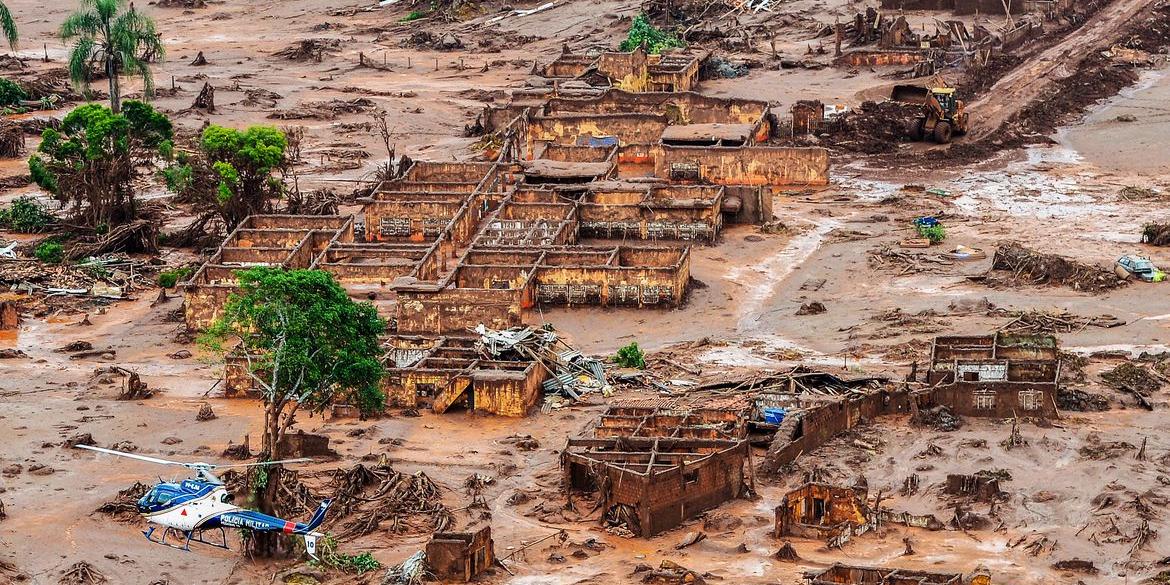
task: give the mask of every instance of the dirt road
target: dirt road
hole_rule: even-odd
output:
[[[1003,77],[980,98],[969,104],[972,124],[967,140],[972,141],[981,139],[995,132],[1017,112],[1035,99],[1044,95],[1054,82],[1071,75],[1086,55],[1119,37],[1127,24],[1132,22],[1139,13],[1153,4],[1152,0],[1116,0],[1100,10],[1081,27],[1067,35],[1063,40],[1036,55]]]

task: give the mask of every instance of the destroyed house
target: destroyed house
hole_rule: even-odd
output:
[[[575,495],[595,497],[602,512],[602,523],[613,526],[623,526],[636,536],[649,537],[675,527],[703,512],[744,494],[751,484],[748,443],[742,440],[665,438],[661,437],[619,437],[615,438],[575,438],[569,440],[561,459],[563,485],[571,504]]]
[[[656,399],[632,401],[614,404],[605,411],[594,430],[595,438],[635,437],[690,438],[740,440],[747,436],[744,421],[748,406],[736,397],[731,401],[710,402],[700,405],[680,405],[673,401]]]
[[[1049,335],[1017,335],[997,333],[989,335],[937,337],[932,346],[930,369],[927,375],[929,406],[941,404],[964,416],[985,416],[1005,418],[1017,416],[1052,417],[1057,415],[1055,402],[1060,372],[1059,352],[1056,339]]]
[[[541,69],[542,75],[554,81],[578,80],[590,87],[601,88],[616,88],[633,92],[672,92],[691,91],[698,86],[700,65],[707,56],[676,52],[659,55],[647,54],[641,47],[629,52],[614,52],[608,51],[585,54],[571,53],[566,45],[560,55]]]
[[[392,336],[384,344],[386,352],[381,360],[386,369],[381,383],[388,405],[405,408],[426,408],[440,414],[454,408],[506,416],[525,416],[536,404],[540,396],[542,384],[547,376],[546,369],[532,360],[511,360],[486,358],[476,347],[476,339],[468,337],[446,337]]]
[[[478,126],[502,144],[493,152],[502,160],[529,161],[540,158],[541,149],[548,145],[616,147],[616,177],[665,180],[671,183],[766,187],[828,184],[828,151],[822,148],[764,147],[777,123],[765,101],[711,97],[691,92],[660,92],[636,93],[613,88],[598,95],[554,95],[542,101],[522,94],[512,96],[517,102],[503,106],[489,106],[480,117]]]
[[[775,537],[794,536],[809,538],[825,538],[840,532],[845,525],[860,526],[870,523],[871,511],[867,504],[867,488],[857,486],[847,487],[818,483],[807,483],[785,495],[775,510]]]
[[[227,236],[218,249],[183,285],[185,291],[184,314],[186,322],[192,329],[206,329],[219,315],[220,309],[237,289],[236,271],[258,266],[279,267],[293,269],[310,267],[316,255],[328,247],[331,242],[352,239],[353,223],[352,218],[337,216],[264,215],[247,217]]]
[[[427,564],[435,578],[444,582],[469,582],[493,566],[495,562],[494,542],[492,538],[490,526],[486,526],[475,532],[436,532],[426,544],[425,551]]]
[[[793,536],[826,539],[829,548],[839,548],[853,537],[873,530],[880,524],[894,524],[940,531],[944,526],[933,514],[917,515],[906,512],[899,512],[882,507],[879,499],[871,503],[866,485],[840,486],[817,482],[808,482],[786,494],[774,510],[775,519],[774,532],[775,537]]]
[[[963,575],[959,573],[943,573],[904,569],[851,566],[837,563],[824,570],[805,573],[805,585],[963,585]],[[979,585],[989,585],[989,580]]]

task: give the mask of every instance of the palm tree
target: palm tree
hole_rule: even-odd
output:
[[[109,83],[111,110],[116,113],[120,112],[121,100],[118,77],[123,74],[140,76],[143,80],[146,96],[152,95],[154,86],[147,56],[163,57],[164,51],[152,20],[135,9],[132,3],[124,9],[124,0],[81,0],[79,9],[68,17],[61,26],[60,33],[63,40],[77,39],[70,53],[68,69],[73,82],[83,89],[88,88],[88,78],[91,65],[100,64],[108,77]]]
[[[0,32],[5,38],[12,49],[16,48],[18,37],[17,27],[10,11],[4,3],[0,0]]]

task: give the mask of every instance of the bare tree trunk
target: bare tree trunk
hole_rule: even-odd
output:
[[[262,442],[262,458],[269,460],[279,459],[281,455],[278,448],[283,432],[280,415],[284,403],[267,402],[265,406],[265,430]],[[265,466],[267,481],[263,490],[257,494],[257,506],[262,513],[279,517],[276,502],[283,468],[279,465]],[[253,557],[270,558],[289,553],[280,535],[270,532],[253,532],[250,542],[250,552]]]
[[[120,113],[121,105],[119,83],[117,73],[117,68],[113,58],[107,58],[106,63],[106,72],[108,76],[110,95],[111,111],[116,114]]]

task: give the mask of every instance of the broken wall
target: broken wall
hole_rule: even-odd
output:
[[[807,185],[814,186],[827,185],[829,178],[829,158],[827,149],[817,147],[809,148],[748,146],[744,147],[691,147],[660,145],[655,148],[655,176],[673,181],[714,183],[723,185],[784,186]]]
[[[495,563],[494,540],[492,539],[490,526],[486,526],[474,532],[435,532],[425,548],[427,565],[438,580],[449,582],[468,582],[492,567]]]

